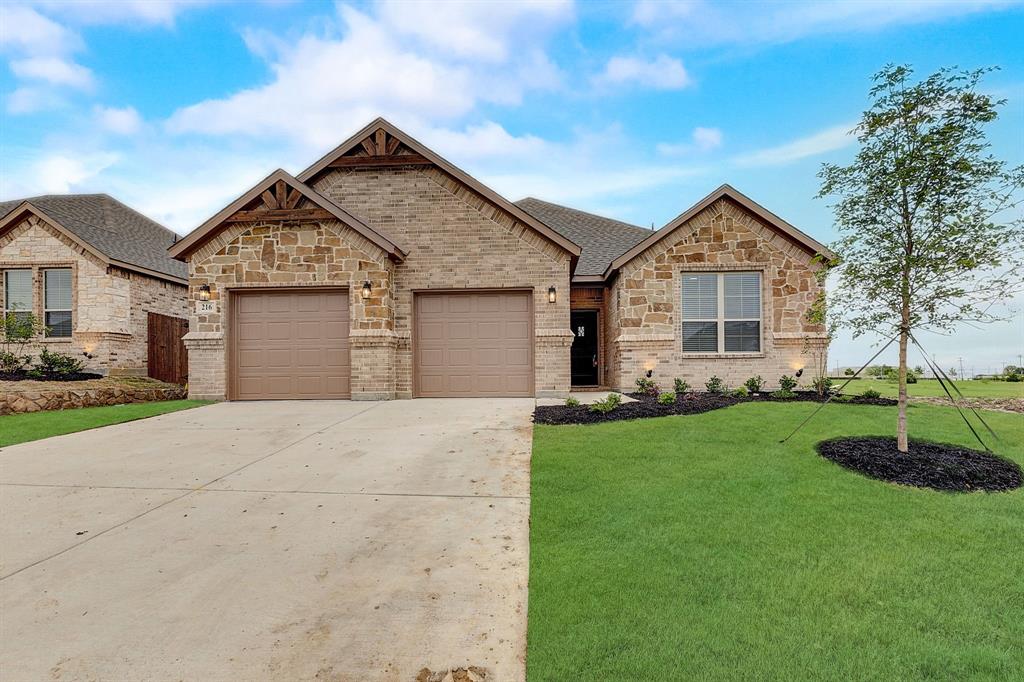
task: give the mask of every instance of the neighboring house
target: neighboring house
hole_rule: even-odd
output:
[[[726,185],[656,232],[533,199],[512,204],[383,119],[377,119],[296,177],[278,170],[169,249],[173,257],[189,262],[193,309],[188,344],[192,397],[219,399],[317,398],[381,399],[442,396],[563,396],[575,385],[628,389],[649,369],[667,387],[676,375],[699,387],[713,373],[733,385],[759,373],[771,384],[807,363],[806,344],[823,349],[823,331],[804,317],[818,293],[813,256],[829,252],[822,245]]]
[[[27,349],[34,354],[43,348],[77,355],[91,371],[146,375],[148,370],[148,314],[187,319],[187,267],[166,254],[178,235],[104,194],[42,196],[0,203],[0,308],[4,313],[30,311],[46,324],[47,332]]]

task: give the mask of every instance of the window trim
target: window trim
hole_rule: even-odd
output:
[[[764,288],[766,279],[766,274],[763,268],[744,266],[713,265],[706,268],[683,268],[678,272],[679,280],[676,293],[679,304],[679,350],[684,357],[757,357],[765,355],[765,333],[764,326],[766,299]],[[713,275],[717,275],[717,319],[683,319],[683,278],[687,275]],[[759,318],[725,318],[725,274],[757,274],[759,283]],[[725,322],[758,322],[759,328],[758,351],[726,351],[725,346]],[[684,322],[712,322],[716,323],[717,351],[687,351],[684,347],[685,341],[682,330]]]
[[[41,285],[42,283],[41,298],[44,326],[43,337],[49,339],[54,339],[69,340],[73,338],[75,318],[74,313],[74,273],[72,268],[68,267],[42,267],[42,272]],[[68,271],[69,293],[70,304],[68,308],[51,308],[47,307],[47,279],[51,271]],[[70,318],[70,332],[66,335],[50,335],[47,317],[50,312],[65,312],[69,314]]]

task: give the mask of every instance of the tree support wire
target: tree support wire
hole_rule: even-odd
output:
[[[836,392],[838,394],[866,368],[894,342],[900,334],[896,334],[870,359],[847,380]],[[794,435],[820,411],[830,401],[834,395],[830,392],[827,398],[787,436],[778,442],[785,443]]]
[[[992,452],[971,423],[958,402],[953,396],[950,387],[962,399],[966,398],[952,380],[948,377],[944,371],[930,360],[928,354],[909,329],[908,336],[921,353],[925,362],[931,370],[973,435],[987,452]],[[836,393],[841,394],[848,384],[852,381],[880,355],[900,336],[898,332],[870,359],[848,379],[839,388]],[[778,442],[785,443],[790,439],[831,401],[834,395],[830,394],[827,399],[823,402],[809,415],[787,436]],[[1001,442],[998,436],[973,406],[967,406],[996,442]]]
[[[982,439],[968,419],[958,402],[953,396],[950,390],[950,386],[962,400],[965,397],[952,380],[947,376],[945,372],[930,360],[926,351],[911,331],[909,335],[912,341],[920,351],[926,363],[932,370],[947,396],[951,401],[975,437],[987,452],[993,452]],[[990,435],[998,442],[1000,441],[997,435],[973,406],[968,405],[968,407],[985,428]]]

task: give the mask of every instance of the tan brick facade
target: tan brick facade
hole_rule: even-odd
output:
[[[608,384],[620,390],[633,390],[635,380],[649,369],[663,386],[670,385],[674,377],[682,377],[699,390],[710,376],[716,375],[734,388],[751,376],[760,374],[770,387],[777,385],[779,377],[812,363],[807,346],[821,347],[823,329],[806,321],[806,315],[819,290],[811,254],[728,199],[721,199],[623,266],[609,293],[607,320],[616,337],[610,341]],[[762,330],[760,353],[694,354],[682,352],[680,308],[681,294],[680,273],[691,271],[719,272],[728,271],[756,271],[762,274]]]
[[[48,268],[70,268],[72,273],[72,337],[68,339],[43,339],[29,346],[26,352],[37,354],[42,347],[82,357],[88,370],[145,375],[147,362],[147,312],[153,312],[178,317],[187,317],[187,302],[185,286],[108,265],[36,215],[29,215],[0,237],[0,271],[8,269],[33,269],[34,312],[41,320],[43,315],[43,271]],[[0,306],[5,292],[0,285]]]
[[[537,395],[565,395],[569,388],[569,256],[561,249],[457,181],[434,168],[395,168],[326,173],[314,188],[403,246],[409,252],[403,262],[392,262],[380,248],[340,221],[244,223],[231,224],[189,256],[193,299],[204,284],[210,286],[215,309],[211,314],[192,313],[192,331],[186,340],[190,353],[190,396],[220,399],[230,396],[228,371],[231,291],[243,288],[337,286],[349,287],[353,399],[409,398],[413,396],[412,339],[413,298],[416,291],[508,288],[533,290]],[[364,302],[359,291],[365,279],[373,284],[372,296]],[[561,293],[556,303],[548,303],[547,290],[553,284]]]

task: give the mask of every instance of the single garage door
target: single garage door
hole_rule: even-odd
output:
[[[233,298],[234,313],[232,366],[233,398],[238,400],[350,398],[349,310],[347,293],[343,290],[314,289],[310,290],[257,291],[236,293]]]
[[[489,396],[528,397],[534,394],[534,372],[531,297],[530,292],[461,292],[437,294],[421,293],[415,297],[415,337],[413,341],[415,355],[416,395],[423,397],[466,397]]]

